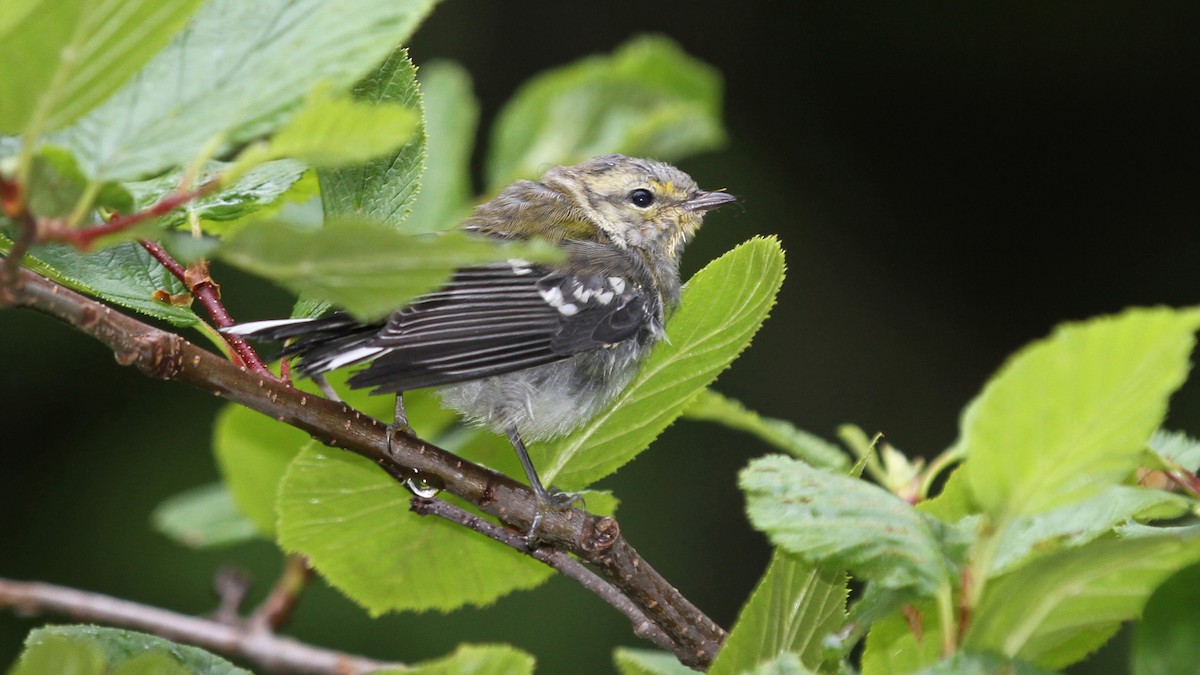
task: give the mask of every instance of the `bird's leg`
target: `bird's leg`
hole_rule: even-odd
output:
[[[516,451],[537,502],[535,514],[526,536],[527,545],[532,546],[536,543],[538,529],[546,513],[556,510],[564,510],[582,501],[579,495],[560,491],[552,487],[548,489],[544,488],[529,456],[526,448],[515,426],[509,426],[507,434]]]
[[[314,373],[309,377],[317,386],[326,398],[335,402],[342,403],[341,399],[329,383],[323,373]]]
[[[388,426],[386,430],[389,456],[394,456],[393,447],[395,434],[400,433],[412,434],[412,430],[408,420],[403,401],[403,392],[396,392],[395,412],[393,420]],[[429,499],[437,495],[440,489],[430,485],[415,475],[404,479],[401,483],[416,496]]]

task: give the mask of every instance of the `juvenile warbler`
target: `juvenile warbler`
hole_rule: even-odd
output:
[[[519,180],[476,209],[461,226],[466,230],[503,239],[543,238],[564,249],[567,259],[553,266],[519,260],[460,269],[445,287],[417,299],[378,323],[361,323],[342,311],[320,318],[246,323],[226,331],[267,340],[294,340],[282,353],[298,357],[297,372],[313,378],[340,367],[370,364],[348,380],[352,388],[374,387],[373,393],[396,393],[437,385],[445,404],[463,414],[468,421],[509,435],[540,506],[530,536],[546,510],[569,506],[575,498],[543,487],[523,443],[553,438],[574,430],[602,409],[630,382],[639,364],[664,332],[664,318],[678,306],[680,293],[679,260],[684,246],[698,229],[706,211],[735,200],[729,193],[702,191],[687,174],[664,162],[607,154],[576,165],[549,169],[539,181]]]

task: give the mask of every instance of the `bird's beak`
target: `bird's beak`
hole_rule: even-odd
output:
[[[711,192],[704,191],[700,191],[683,203],[686,210],[694,212],[704,212],[736,200],[734,195],[724,192],[715,191]]]

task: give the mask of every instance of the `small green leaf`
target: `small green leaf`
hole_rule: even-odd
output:
[[[1200,660],[1200,641],[1196,640],[1200,632],[1200,614],[1195,610],[1200,604],[1200,565],[1191,565],[1175,573],[1158,587],[1151,596],[1145,607],[1143,620],[1135,625],[1133,633],[1132,668],[1133,675],[1174,675],[1193,671]]]
[[[727,397],[711,389],[706,389],[696,396],[682,413],[686,419],[715,422],[731,428],[749,433],[769,444],[815,466],[845,472],[850,468],[850,457],[835,445],[817,436],[797,428],[785,420],[763,417],[747,408],[737,400]]]
[[[434,0],[255,0],[208,0],[185,29],[127,85],[63,133],[64,140],[78,153],[85,172],[99,179],[137,180],[189,162],[203,152],[219,157],[245,142],[269,135],[319,82],[342,92],[404,42],[435,4]]]
[[[949,657],[935,664],[919,671],[918,675],[1055,675],[1054,671],[1049,671],[1023,661],[1019,661],[988,653],[958,651]]]
[[[228,489],[222,483],[214,483],[193,488],[173,496],[159,504],[150,516],[155,529],[188,548],[215,548],[252,540],[258,536],[258,529],[240,513],[235,505]]]
[[[68,625],[34,629],[26,639],[26,650],[14,675],[42,675],[49,672],[58,675],[102,675],[106,673],[125,675],[160,673],[171,675],[182,673],[198,675],[251,675],[248,671],[238,668],[221,658],[198,648],[179,644],[148,634],[125,630],[84,625]],[[74,655],[73,668],[37,667],[54,661],[38,661],[36,665],[23,671],[25,659],[40,652],[35,658],[40,659],[56,655]],[[78,658],[83,654],[87,655],[85,661]],[[148,654],[155,655],[149,660],[145,660]],[[159,670],[146,670],[155,665]]]
[[[751,522],[777,545],[805,560],[837,569],[847,569],[857,577],[875,582],[886,588],[913,588],[928,598],[951,585],[958,576],[956,560],[962,556],[963,542],[956,539],[954,531],[939,520],[919,512],[895,495],[867,482],[809,466],[803,462],[776,455],[754,460],[740,475],[739,483],[747,495],[747,509]]]
[[[30,125],[34,135],[62,127],[104,100],[167,44],[201,4],[203,0],[182,0],[164,3],[156,0],[53,0],[21,3],[14,11],[15,16],[0,21],[0,62],[5,64],[4,77],[0,78],[0,133],[18,133]],[[6,2],[4,14],[10,9]]]
[[[804,667],[800,659],[796,654],[788,653],[783,653],[771,660],[761,663],[756,667],[746,672],[752,675],[816,675],[815,671],[810,670]]]
[[[847,594],[845,574],[805,563],[797,557],[776,549],[768,570],[743,608],[730,634],[709,671],[713,675],[733,675],[755,670],[785,654],[795,654],[802,665],[813,671],[820,670],[825,659],[823,642],[827,636],[841,628],[846,616],[845,610]]]
[[[990,382],[962,416],[962,439],[968,455],[963,467],[976,501],[992,516],[1019,517],[1078,502],[1130,477],[1138,465],[1147,440],[1163,421],[1169,396],[1186,378],[1200,312],[1159,309],[1134,309],[1116,316],[1060,326],[1053,335],[1020,351]]]
[[[305,102],[265,144],[253,145],[241,154],[229,170],[236,176],[253,166],[266,161],[288,158],[298,159],[316,167],[334,167],[362,162],[390,153],[409,141],[417,127],[419,116],[413,109],[389,102],[366,103],[349,98],[332,96],[327,85],[314,88]]]
[[[531,446],[530,453],[543,481],[567,489],[579,489],[611,473],[640,453],[748,346],[769,313],[783,280],[785,268],[783,251],[775,238],[752,238],[706,266],[689,281],[683,292],[680,307],[666,323],[667,339],[658,344],[633,380],[607,409],[564,438]]]
[[[873,624],[867,636],[863,650],[861,675],[895,675],[916,672],[923,668],[936,664],[942,655],[943,643],[941,628],[933,601],[924,600],[908,605],[908,616],[896,612]],[[908,617],[914,618],[912,624]],[[919,638],[914,633],[916,629]]]
[[[679,662],[673,654],[664,651],[619,647],[614,650],[614,662],[621,675],[689,675],[695,671]]]
[[[466,644],[458,647],[454,653],[442,658],[418,663],[403,669],[393,669],[377,671],[376,675],[533,675],[535,664],[534,656],[508,645],[495,644],[487,645],[476,645]]]
[[[154,293],[161,290],[170,295],[186,294],[187,288],[137,243],[127,243],[85,254],[65,245],[51,244],[36,246],[26,258],[26,265],[39,274],[81,292],[101,299],[183,327],[195,325],[200,320],[189,306],[177,306],[154,299]],[[0,234],[0,253],[8,252],[12,242]]]
[[[547,166],[575,164],[593,156],[615,152],[670,161],[722,146],[725,137],[720,121],[722,88],[719,72],[686,54],[675,44],[664,37],[642,36],[623,45],[610,57],[595,56],[544,74],[528,82],[500,112],[495,123],[487,165],[487,185],[492,193],[519,178],[534,178]]]
[[[330,219],[321,229],[300,228],[283,221],[267,219],[251,223],[228,238],[220,251],[220,257],[236,266],[276,282],[300,294],[326,300],[364,320],[379,319],[419,295],[444,285],[457,267],[516,258],[549,262],[559,258],[559,251],[541,241],[503,244],[460,231],[425,235],[405,235],[375,221],[349,218]]]
[[[31,211],[38,216],[55,218],[68,216],[84,194],[89,182],[87,178],[80,170],[76,161],[68,150],[55,146],[43,146],[32,158],[28,187],[28,204]]]
[[[1151,451],[1160,456],[1189,471],[1196,472],[1200,465],[1200,442],[1183,433],[1158,430],[1150,439],[1148,444]]]
[[[420,79],[424,102],[424,118],[427,152],[420,193],[413,206],[412,213],[406,222],[405,230],[411,232],[428,232],[448,229],[463,219],[471,205],[472,189],[470,166],[479,117],[479,103],[472,90],[470,77],[467,71],[456,64],[445,61],[435,61],[421,66]]]
[[[1128,528],[1126,536],[1101,538],[1088,544],[1042,557],[989,583],[974,613],[964,644],[967,648],[991,651],[1029,661],[1043,667],[1060,668],[1080,660],[1111,638],[1121,623],[1138,617],[1154,589],[1174,572],[1200,559],[1200,526],[1176,528]]]
[[[335,216],[365,216],[373,218],[399,231],[414,233],[413,229],[402,226],[411,210],[421,182],[426,155],[424,128],[415,125],[418,120],[414,111],[412,140],[405,145],[361,165],[319,170],[324,215],[328,218]],[[400,106],[415,110],[422,108],[422,97],[416,82],[416,68],[409,59],[405,49],[396,51],[377,69],[357,84],[352,92],[356,100],[366,104]]]
[[[419,516],[409,511],[411,494],[372,462],[354,455],[311,444],[290,464],[279,490],[279,542],[286,551],[304,554],[329,582],[375,616],[390,611],[436,609],[446,611],[466,605],[485,606],[511,591],[532,588],[544,582],[552,573],[551,569],[509,548],[439,518]]]

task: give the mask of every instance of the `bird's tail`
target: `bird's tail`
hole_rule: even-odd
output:
[[[294,356],[299,358],[294,370],[303,375],[310,376],[369,360],[386,350],[367,345],[380,328],[380,324],[361,324],[346,313],[336,313],[322,318],[271,320],[244,323],[221,329],[221,333],[237,335],[250,339],[280,342],[291,341],[280,353],[280,357]]]

